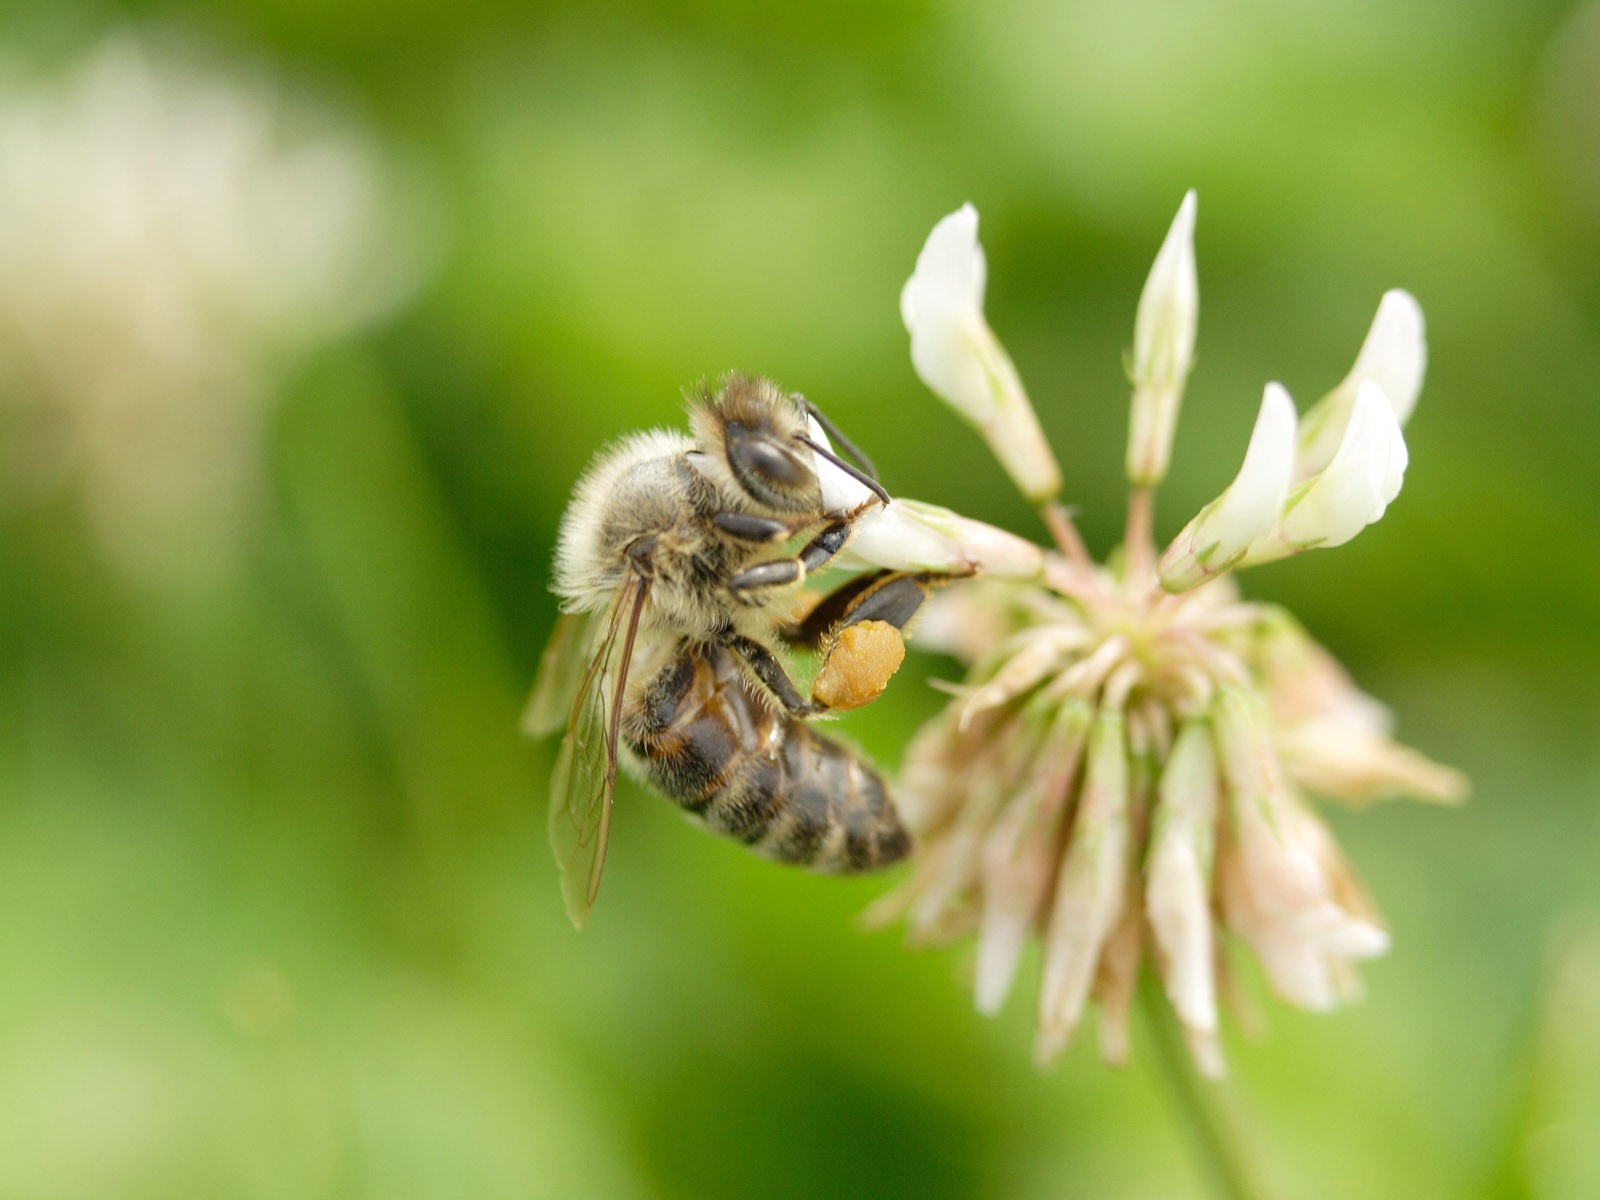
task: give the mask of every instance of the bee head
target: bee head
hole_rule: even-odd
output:
[[[702,387],[690,399],[690,414],[697,441],[712,470],[757,506],[783,512],[816,511],[823,503],[811,448],[802,440],[808,432],[804,414],[794,399],[768,380],[746,375],[730,375],[720,381],[715,391]]]

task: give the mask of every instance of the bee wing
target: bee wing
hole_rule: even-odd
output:
[[[574,698],[582,681],[586,659],[590,650],[591,628],[595,620],[592,613],[565,613],[560,615],[542,654],[531,694],[522,715],[520,726],[526,736],[538,738],[553,734],[568,724]]]
[[[606,619],[592,622],[598,631],[582,676],[552,777],[548,835],[561,872],[563,893],[569,917],[578,928],[583,926],[596,898],[604,862],[613,805],[622,700],[637,631],[648,590],[648,582],[633,576],[621,589]]]

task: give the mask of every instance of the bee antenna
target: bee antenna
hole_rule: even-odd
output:
[[[799,434],[797,440],[871,490],[883,504],[887,505],[891,499],[888,493],[876,479],[854,466],[842,460],[830,450],[812,440],[804,434]]]
[[[816,419],[830,439],[834,442],[870,476],[876,479],[877,473],[873,464],[864,452],[849,438],[822,412],[818,406],[802,395],[796,393],[794,399],[806,414]]]

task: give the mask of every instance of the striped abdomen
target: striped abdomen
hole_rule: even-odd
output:
[[[899,860],[910,850],[909,838],[899,822],[882,777],[855,752],[818,734],[808,725],[762,703],[723,650],[684,646],[635,697],[623,714],[622,733],[652,785],[716,831],[773,858],[827,872],[847,873],[874,870]]]

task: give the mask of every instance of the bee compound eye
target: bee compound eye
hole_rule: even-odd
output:
[[[779,499],[782,494],[793,493],[805,488],[816,478],[812,469],[786,448],[761,432],[752,430],[737,421],[727,423],[727,459],[737,478],[754,496],[769,501]]]

